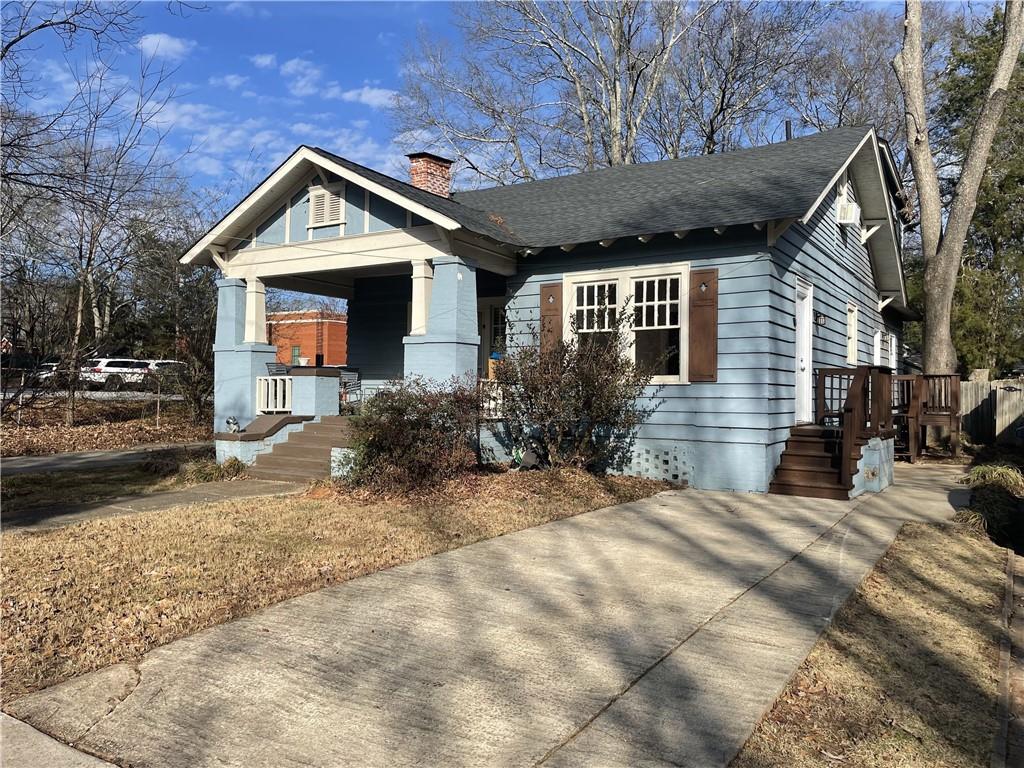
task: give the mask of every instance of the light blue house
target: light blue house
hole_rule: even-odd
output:
[[[425,152],[410,156],[412,184],[400,181],[316,148],[302,146],[183,256],[183,263],[215,265],[222,273],[218,310],[215,406],[217,432],[234,416],[245,431],[220,442],[220,456],[283,453],[297,433],[338,413],[337,370],[308,369],[270,376],[275,351],[266,338],[265,288],[272,287],[345,298],[349,307],[349,364],[367,389],[404,376],[487,376],[489,354],[504,343],[524,342],[536,330],[565,334],[572,316],[583,333],[601,333],[594,307],[601,301],[637,308],[632,354],[664,361],[656,379],[665,401],[639,433],[632,471],[711,489],[767,491],[794,426],[815,421],[815,370],[866,365],[897,367],[903,319],[909,316],[901,262],[900,185],[889,150],[872,129],[849,127],[743,151],[611,168],[505,187],[449,194],[450,162]]]

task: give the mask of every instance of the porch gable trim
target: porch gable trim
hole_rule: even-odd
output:
[[[310,162],[314,167],[326,169],[348,182],[354,183],[370,192],[411,212],[447,231],[454,231],[462,228],[458,222],[377,183],[317,153],[303,144],[285,160],[262,182],[223,217],[178,260],[183,264],[199,264],[212,262],[216,249],[216,241],[228,230],[270,194],[278,195],[277,188],[302,162]]]

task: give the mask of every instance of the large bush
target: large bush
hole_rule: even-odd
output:
[[[439,483],[475,466],[477,459],[475,444],[479,401],[476,386],[454,382],[437,384],[417,379],[398,382],[368,399],[353,420],[355,435],[355,457],[350,479],[353,483],[387,489],[408,490]]]
[[[501,409],[513,444],[519,451],[534,450],[542,464],[554,467],[573,466],[598,471],[624,468],[630,459],[636,432],[660,404],[656,397],[661,388],[650,389],[652,370],[635,364],[630,354],[632,313],[624,311],[616,315],[609,313],[606,333],[579,333],[573,324],[569,338],[542,346],[537,333],[530,331],[526,334],[533,342],[512,347],[496,367],[495,378],[500,395]]]

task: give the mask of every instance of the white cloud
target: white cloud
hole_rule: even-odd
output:
[[[190,159],[190,164],[199,172],[211,176],[222,176],[226,170],[223,162],[215,157],[205,156],[197,156]]]
[[[185,58],[197,45],[195,41],[182,38],[177,38],[164,33],[151,33],[142,36],[137,43],[138,47],[145,56],[154,58],[159,57],[174,61],[179,61]]]
[[[323,71],[312,62],[301,58],[294,58],[281,65],[280,72],[288,81],[289,90],[295,96],[300,97],[311,96],[318,92],[320,79]]]
[[[171,127],[177,130],[192,131],[206,130],[209,126],[225,118],[225,112],[208,104],[177,101],[172,99],[166,102],[154,118],[156,124]]]
[[[223,76],[217,76],[209,78],[209,84],[216,87],[225,87],[231,90],[236,90],[248,81],[249,77],[236,74],[228,74]]]
[[[400,178],[407,172],[407,163],[403,149],[392,142],[382,143],[366,133],[362,126],[355,126],[343,128],[325,127],[306,121],[300,121],[289,126],[289,130],[296,143],[315,143],[350,160]]]
[[[394,90],[367,85],[353,89],[343,90],[337,83],[331,83],[323,95],[326,99],[338,99],[343,101],[363,104],[375,109],[386,108],[392,106],[398,93]]]
[[[236,1],[225,4],[222,8],[225,13],[232,14],[248,18],[258,17],[261,18],[269,18],[271,15],[270,11],[263,5],[255,6],[253,3]]]
[[[277,63],[277,56],[273,53],[266,53],[249,56],[250,62],[256,67],[262,69],[266,69],[275,67]]]

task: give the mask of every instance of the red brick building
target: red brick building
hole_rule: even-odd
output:
[[[267,313],[267,334],[269,343],[277,345],[277,362],[293,365],[307,364],[312,365],[344,365],[347,361],[347,314],[326,310],[313,309]]]

